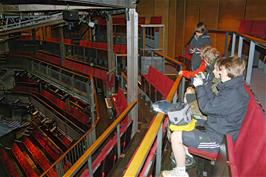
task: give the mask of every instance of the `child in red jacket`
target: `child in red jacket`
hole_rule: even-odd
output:
[[[200,65],[197,69],[193,71],[185,70],[179,72],[179,74],[183,76],[188,79],[195,77],[198,73],[207,71],[205,72],[209,73],[212,72],[213,68],[213,66],[216,60],[220,55],[219,51],[217,49],[210,46],[207,46],[202,50],[201,55],[202,60]]]

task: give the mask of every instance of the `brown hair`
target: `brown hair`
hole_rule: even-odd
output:
[[[201,57],[205,60],[206,64],[212,64],[217,60],[220,55],[220,53],[217,49],[210,46],[205,46],[207,47],[203,48],[201,55]]]
[[[196,27],[195,30],[195,32],[203,33],[201,34],[207,33],[207,29],[204,24],[203,22],[199,22]]]
[[[234,57],[228,57],[219,61],[218,65],[217,65],[221,71],[221,67],[223,67],[227,70],[228,76],[228,77],[233,78],[243,75],[246,67],[246,61],[243,59],[236,56],[232,56]]]

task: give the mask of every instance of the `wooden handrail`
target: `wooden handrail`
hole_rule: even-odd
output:
[[[183,63],[172,58],[166,55],[161,52],[157,52],[157,51],[154,53],[160,56],[165,58],[166,60],[178,65],[182,66],[183,69],[185,67],[184,63]]]
[[[143,164],[156,137],[160,127],[164,118],[164,114],[163,113],[159,113],[154,117],[153,121],[152,125],[151,125],[143,139],[130,164],[124,175],[124,177],[129,177],[137,176]],[[172,100],[181,81],[182,77],[183,76],[178,76],[173,85],[166,99],[167,101],[171,101]]]
[[[87,161],[88,159],[93,153],[104,141],[111,133],[116,127],[123,119],[136,104],[137,104],[138,100],[135,100],[127,106],[127,107],[114,121],[99,137],[84,153],[75,163],[64,175],[64,177],[73,176],[75,172],[81,168]]]
[[[242,33],[234,31],[219,30],[215,29],[208,30],[209,33],[223,33],[221,34],[230,33],[234,33],[238,35],[243,36],[245,39],[254,41],[255,42],[259,45],[266,47],[266,40],[258,37]]]

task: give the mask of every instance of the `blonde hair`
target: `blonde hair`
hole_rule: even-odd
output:
[[[212,64],[219,58],[220,54],[220,53],[217,49],[210,46],[206,46],[202,51],[201,53],[201,57],[205,60],[206,64]]]
[[[230,57],[223,59],[218,63],[217,63],[220,70],[223,66],[227,71],[228,75],[228,77],[233,78],[243,75],[246,68],[246,61],[243,59],[236,56],[232,56],[234,57]]]

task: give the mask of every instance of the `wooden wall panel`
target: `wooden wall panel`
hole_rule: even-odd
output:
[[[237,31],[241,20],[243,19],[245,12],[245,1],[247,0],[221,0],[219,6],[219,16],[218,29],[225,30],[233,31]],[[223,35],[217,35],[217,40],[216,45],[217,49],[223,52],[224,44],[225,40],[225,36]],[[229,7],[230,5],[230,9]]]
[[[185,52],[183,51],[184,45],[184,37],[185,29],[184,31],[185,23],[185,1],[177,1],[177,9],[176,15],[177,13],[176,24],[176,43],[171,45],[175,45],[175,55],[177,56]],[[174,23],[173,21],[172,23]]]
[[[140,0],[137,6],[137,11],[139,14],[139,16],[145,16],[149,17],[154,15],[154,0],[144,0],[146,1]]]
[[[162,18],[162,24],[164,24],[164,41],[162,39],[160,42],[160,47],[164,47],[166,55],[168,52],[167,53],[168,43],[168,27],[169,29],[168,25],[169,17],[168,18],[169,6],[169,0],[154,0],[154,15],[157,16],[161,16]],[[162,33],[159,35],[162,36]],[[164,42],[164,44],[162,43]]]
[[[184,36],[184,42],[183,47],[191,38],[194,32],[196,24],[199,22],[199,11],[200,13],[199,4],[200,2],[197,0],[185,0],[185,19],[184,17],[185,22],[184,31],[185,31]]]
[[[177,1],[172,1],[170,0],[169,3],[169,7],[168,18],[169,16],[168,25],[169,23],[168,28],[168,46],[167,50],[168,52],[168,56],[173,57],[175,57],[175,46],[177,39],[176,33],[177,29]]]
[[[260,20],[266,20],[266,0],[247,0],[246,7],[245,17],[244,17],[245,19]]]
[[[241,20],[245,19],[256,20],[266,20],[266,0],[140,0],[138,9],[142,9],[139,12],[141,16],[146,14],[150,16],[161,15],[166,28],[168,33],[168,54],[172,56],[175,52],[175,55],[179,55],[183,53],[184,46],[189,40],[193,33],[195,26],[199,21],[203,21],[209,29],[218,29],[232,31],[238,31],[239,25]],[[212,42],[213,46],[214,46],[223,53],[225,38],[225,36],[220,34],[211,34]],[[173,35],[173,29],[171,28],[176,28],[175,35]],[[177,7],[173,7],[175,3]],[[172,39],[175,36],[175,40]]]
[[[199,20],[203,22],[204,22],[205,26],[206,24],[207,29],[217,29],[217,27],[219,19],[218,17],[219,13],[219,0],[201,0],[199,6],[200,6],[200,10],[199,15],[200,15]],[[214,46],[216,46],[216,37],[217,35],[213,33],[208,34],[210,35],[213,47]]]

